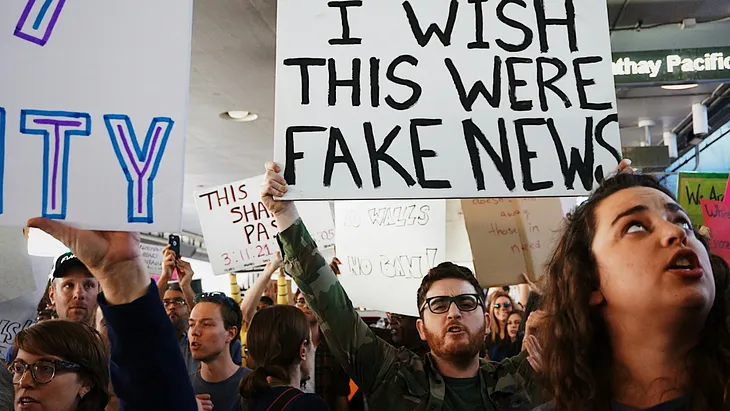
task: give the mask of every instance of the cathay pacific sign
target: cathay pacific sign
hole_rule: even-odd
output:
[[[613,72],[616,84],[637,83],[668,83],[690,81],[713,80],[721,80],[730,79],[730,49],[689,49],[669,51],[657,51],[626,53],[613,53]]]

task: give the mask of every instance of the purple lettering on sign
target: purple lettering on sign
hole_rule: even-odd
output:
[[[153,184],[165,150],[166,144],[174,124],[172,118],[162,117],[154,118],[149,126],[147,134],[141,147],[129,116],[120,114],[106,114],[104,120],[114,149],[128,183],[128,223],[154,223],[153,202]]]
[[[48,41],[53,31],[66,0],[29,0],[15,28],[14,35],[18,37],[41,46],[44,46]]]
[[[70,136],[89,136],[91,132],[91,119],[88,113],[34,110],[21,110],[20,132],[29,135],[40,135],[44,138],[43,161],[43,196],[42,215],[47,218],[62,219],[66,218],[70,140]]]

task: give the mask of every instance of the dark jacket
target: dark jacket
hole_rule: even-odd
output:
[[[197,411],[197,405],[173,326],[164,309],[156,286],[152,280],[147,294],[131,303],[120,305],[108,305],[103,293],[98,296],[98,302],[103,312],[108,330],[108,336],[111,347],[110,372],[114,391],[120,401],[120,410],[129,411],[155,411],[164,410],[187,411]]]

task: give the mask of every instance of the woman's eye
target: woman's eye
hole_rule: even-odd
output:
[[[633,222],[628,225],[626,232],[629,233],[635,233],[643,231],[646,231],[646,228],[641,223],[637,222]]]
[[[687,221],[683,219],[681,219],[675,222],[675,224],[676,224],[684,229],[688,231],[691,231],[693,228],[691,224]]]

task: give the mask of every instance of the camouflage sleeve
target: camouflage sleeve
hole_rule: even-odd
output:
[[[507,358],[499,363],[492,363],[495,368],[496,383],[494,389],[498,391],[516,391],[524,393],[534,405],[539,405],[534,403],[539,398],[539,389],[535,373],[527,360],[528,355],[527,351],[523,351],[518,355]]]
[[[285,270],[294,280],[303,293],[309,305],[319,320],[320,327],[333,354],[364,394],[369,395],[381,384],[396,359],[396,349],[378,338],[357,313],[347,295],[328,264],[318,250],[300,218],[293,225],[280,233],[279,240],[284,260]]]

